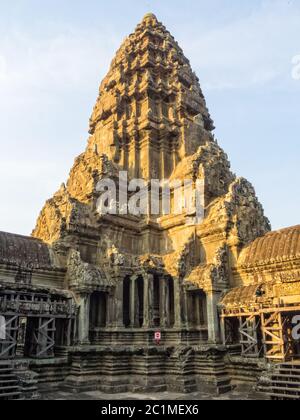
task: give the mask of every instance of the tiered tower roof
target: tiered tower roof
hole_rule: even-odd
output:
[[[201,226],[209,232],[220,223],[221,231],[226,226],[226,232],[232,231],[232,243],[247,243],[269,230],[269,224],[257,199],[253,188],[246,180],[238,179],[232,174],[227,156],[218,145],[212,134],[214,127],[197,77],[179,45],[165,27],[153,14],[147,14],[132,34],[127,37],[115,55],[107,75],[101,83],[97,100],[90,121],[90,136],[87,148],[75,161],[67,183],[46,204],[40,215],[33,235],[50,243],[54,242],[72,232],[92,236],[97,232],[101,217],[95,210],[99,194],[97,186],[100,179],[107,178],[118,180],[120,171],[128,171],[128,180],[141,177],[144,181],[157,180],[202,180],[204,187],[203,199],[205,208],[205,219]],[[185,225],[185,216],[160,218],[161,214],[148,215],[139,219],[141,226],[165,229],[174,224]],[[149,243],[148,253],[161,254],[160,244],[149,239],[141,244]],[[123,217],[113,219],[114,223],[134,223]],[[131,252],[147,252],[139,250]],[[162,245],[165,253],[166,247]]]
[[[199,129],[211,132],[214,127],[208,111],[198,78],[192,70],[189,61],[173,37],[151,12],[145,16],[134,32],[124,41],[112,62],[109,72],[101,84],[98,98],[90,122],[91,145],[93,150],[97,149],[100,154],[104,153],[123,168],[131,170],[133,176],[159,176],[168,177],[182,158],[195,152],[203,140]],[[159,164],[151,168],[145,166],[145,158],[150,155]]]

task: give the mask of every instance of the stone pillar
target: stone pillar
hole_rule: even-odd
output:
[[[170,327],[171,323],[170,303],[170,294],[171,290],[170,285],[170,280],[169,278],[165,278],[165,283],[164,281],[165,289],[165,299],[164,303],[165,311],[165,320],[166,327]]]
[[[172,147],[172,162],[173,168],[172,166],[172,171],[176,168],[177,162],[176,153],[176,149],[174,145]]]
[[[137,303],[138,299],[137,292],[137,277],[133,275],[130,279],[130,324],[131,328],[135,328],[137,325],[136,326],[137,308]]]
[[[182,324],[181,309],[181,293],[180,282],[179,278],[175,278],[173,279],[174,281],[174,328],[181,328]]]
[[[135,299],[135,326],[139,328],[140,326],[140,306],[139,293],[138,289],[140,278],[137,277],[135,283],[135,294],[136,298]]]
[[[147,275],[145,276],[144,277],[144,293],[143,312],[143,328],[148,328],[149,326],[149,284],[149,280]]]
[[[187,290],[184,290],[183,294],[184,310],[184,319],[185,327],[188,328],[189,328],[189,305],[188,298],[189,298]]]
[[[201,326],[201,321],[200,312],[201,306],[200,298],[199,294],[195,294],[195,313],[196,317],[195,322],[196,320],[196,326],[197,328]]]
[[[226,329],[225,318],[223,317],[222,316],[220,321],[221,329],[221,341],[223,345],[226,345]]]
[[[107,294],[106,314],[107,327],[111,327],[113,323],[114,305],[114,298],[113,294],[109,293],[110,294]]]
[[[167,304],[168,292],[167,281],[168,281],[165,277],[161,277],[159,280],[160,282],[159,286],[160,292],[160,325],[163,329],[164,328],[168,325],[167,322],[167,317],[168,311]]]
[[[123,318],[123,281],[119,280],[116,287],[115,293],[114,306],[115,321],[114,323],[116,328],[122,328],[124,327]]]
[[[162,140],[160,147],[160,166],[161,170],[160,175],[160,179],[163,180],[165,179],[165,157],[164,144]]]
[[[220,298],[220,292],[210,291],[208,292],[207,293],[207,312],[208,332],[208,336],[209,342],[214,343],[216,344],[220,342],[220,330],[218,312],[218,305]]]
[[[154,276],[151,274],[147,274],[144,278],[144,320],[143,327],[146,328],[151,328],[153,325],[153,294]]]
[[[79,308],[78,329],[78,338],[79,344],[83,345],[86,344],[90,344],[89,337],[89,328],[90,306],[90,294],[88,293],[84,293],[79,295],[79,304],[80,310]]]

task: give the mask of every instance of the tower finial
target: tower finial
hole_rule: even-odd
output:
[[[145,20],[152,19],[157,21],[157,17],[154,15],[156,14],[154,14],[150,12],[151,13],[147,13],[143,18],[143,22]]]

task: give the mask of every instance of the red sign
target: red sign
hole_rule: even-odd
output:
[[[160,342],[161,340],[161,332],[155,332],[155,337],[154,337],[156,342]]]

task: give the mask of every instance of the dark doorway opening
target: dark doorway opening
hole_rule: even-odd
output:
[[[107,293],[101,292],[95,292],[91,294],[90,303],[90,329],[105,328],[107,324]]]

